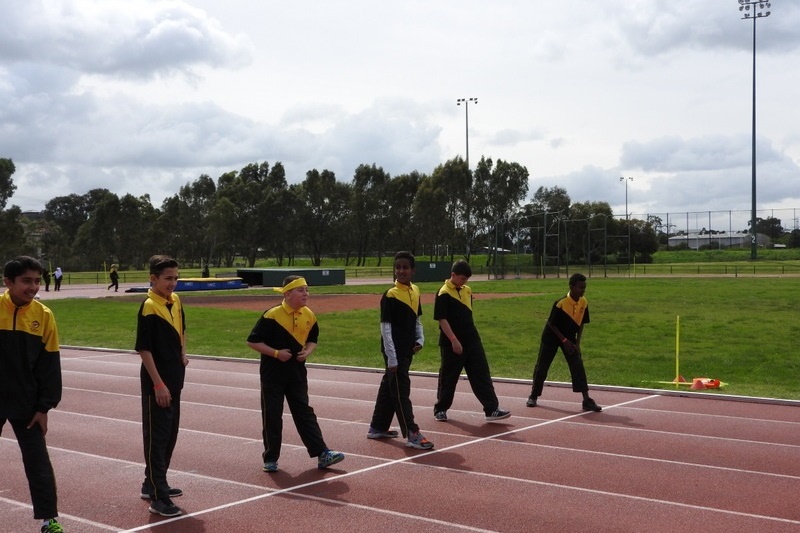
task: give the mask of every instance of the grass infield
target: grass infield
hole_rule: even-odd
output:
[[[688,278],[637,278],[589,278],[586,296],[590,304],[591,322],[585,329],[582,345],[589,382],[596,384],[675,389],[674,385],[657,383],[674,379],[676,370],[676,317],[680,316],[679,373],[687,379],[702,377],[719,379],[727,384],[719,393],[800,400],[798,343],[800,328],[797,311],[798,277]],[[474,315],[495,377],[531,378],[541,332],[552,303],[568,291],[567,279],[471,281],[474,293],[511,293],[525,296],[474,301]],[[46,304],[55,312],[62,345],[91,346],[131,350],[134,345],[137,309],[144,295],[119,298],[49,300]],[[379,350],[378,313],[377,309],[320,313],[321,341],[312,358],[312,362],[365,367],[382,366]],[[246,347],[245,339],[259,315],[250,311],[187,306],[188,353],[220,356],[253,357],[257,355]],[[438,371],[439,361],[437,342],[439,329],[432,318],[433,310],[429,304],[422,309],[427,346],[416,356],[411,370]],[[314,310],[314,294],[366,293],[379,295],[388,285],[313,287],[309,305]],[[558,356],[547,379],[569,382],[569,373],[562,356]],[[421,283],[421,291],[435,293],[441,283]],[[248,289],[247,294],[258,294],[262,289]]]

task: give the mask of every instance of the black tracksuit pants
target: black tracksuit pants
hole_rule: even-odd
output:
[[[484,413],[488,416],[498,409],[499,403],[494,388],[484,348],[481,343],[477,342],[465,347],[461,355],[455,354],[450,346],[440,346],[441,361],[439,375],[437,394],[437,401],[434,407],[434,413],[441,411],[447,411],[452,405],[457,384],[460,378],[461,371],[465,370],[473,392],[483,407]]]
[[[55,476],[46,446],[45,438],[39,425],[35,425],[28,430],[27,426],[31,421],[27,419],[8,419],[16,436],[21,452],[25,471],[29,486],[35,519],[46,519],[58,517],[57,504],[57,494]],[[0,433],[7,419],[0,418]]]
[[[557,353],[559,346],[550,344],[545,342],[541,342],[539,351],[533,374],[533,380],[531,396],[535,398],[541,396],[544,384],[551,365]],[[573,355],[569,355],[562,349],[568,365],[572,381],[573,391],[582,393],[588,391],[588,383],[584,365],[580,353],[576,350]]]
[[[398,356],[398,366],[395,372],[391,372],[387,369],[382,378],[377,395],[370,427],[379,431],[387,431],[390,427],[393,418],[396,414],[402,436],[407,437],[409,433],[415,433],[419,431],[419,427],[414,420],[413,408],[410,398],[410,391],[411,387],[409,373],[412,360],[411,356]]]
[[[142,493],[150,494],[153,499],[161,499],[168,498],[169,485],[167,481],[167,473],[177,440],[180,420],[180,393],[172,393],[172,402],[166,409],[157,405],[155,395],[143,395],[142,400],[143,426],[143,439],[145,463],[145,477],[142,487]]]
[[[288,405],[297,431],[310,457],[316,457],[328,449],[321,432],[314,410],[309,404],[307,373],[305,365],[293,359],[284,363],[272,365],[266,373],[261,374],[262,437],[264,446],[263,462],[277,462],[280,455],[282,440],[284,397]]]

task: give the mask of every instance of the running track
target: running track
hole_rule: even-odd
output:
[[[65,388],[63,402],[50,416],[49,446],[59,486],[61,520],[68,532],[147,531],[162,533],[201,532],[382,532],[386,531],[463,532],[674,532],[800,532],[800,410],[796,401],[779,404],[651,394],[647,391],[599,390],[592,395],[606,409],[601,413],[581,413],[578,396],[565,387],[548,386],[536,409],[524,407],[529,385],[518,382],[497,382],[501,405],[512,410],[511,419],[487,425],[466,381],[461,381],[449,423],[433,421],[436,377],[413,375],[412,396],[418,423],[437,448],[429,452],[407,449],[402,440],[376,441],[365,439],[380,373],[315,367],[309,369],[311,398],[329,446],[347,453],[346,461],[320,472],[302,447],[288,412],[284,417],[284,446],[278,474],[262,473],[257,364],[192,358],[182,399],[182,425],[169,482],[186,493],[175,501],[187,514],[171,519],[151,515],[138,495],[143,473],[139,397],[139,358],[135,353],[61,349]],[[0,533],[36,531],[17,445],[7,424],[0,440]]]

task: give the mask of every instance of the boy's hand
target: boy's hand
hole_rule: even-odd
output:
[[[452,341],[451,340],[452,350],[455,354],[460,355],[463,353],[463,347],[459,340],[458,339],[454,337]]]
[[[422,345],[418,344],[420,343],[415,343],[413,350],[415,354],[419,352],[422,348]]]
[[[31,429],[35,425],[37,424],[41,427],[42,435],[46,435],[48,427],[48,417],[47,413],[41,412],[36,412],[30,422],[27,426],[27,429]]]
[[[278,352],[277,359],[278,359],[282,362],[286,362],[292,358],[292,354],[290,350],[288,349],[280,349],[282,350],[278,350]]]
[[[162,386],[155,390],[155,396],[157,405],[163,408],[165,408],[169,406],[171,402],[171,394],[167,386]]]
[[[569,340],[565,339],[566,340],[562,343],[562,347],[566,355],[572,356],[576,354],[577,350],[577,346]]]

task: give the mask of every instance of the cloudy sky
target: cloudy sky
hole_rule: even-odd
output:
[[[0,156],[14,159],[18,190],[8,203],[39,211],[50,198],[104,187],[119,195],[149,193],[155,206],[203,173],[213,177],[253,162],[283,162],[290,182],[301,182],[309,168],[333,170],[340,181],[350,182],[356,165],[376,163],[393,176],[415,170],[429,174],[437,165],[466,152],[466,111],[457,98],[479,98],[469,109],[469,157],[472,168],[481,156],[518,162],[529,170],[531,195],[538,187],[564,186],[574,201],[606,201],[624,217],[626,189],[619,176],[628,177],[628,211],[634,214],[751,209],[752,22],[741,20],[737,0],[581,0],[543,1],[409,0],[389,3],[370,0],[185,0],[0,0]],[[758,20],[758,208],[764,210],[800,207],[800,1],[772,0],[771,17]]]

